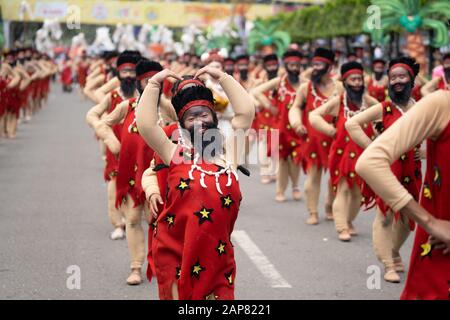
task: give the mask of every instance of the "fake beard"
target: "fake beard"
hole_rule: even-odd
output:
[[[374,75],[376,80],[379,81],[381,80],[384,74],[384,72],[375,72],[374,70]]]
[[[239,71],[240,77],[241,80],[246,81],[248,78],[248,70],[246,69],[242,70]]]
[[[121,90],[125,96],[126,97],[132,97],[136,89],[136,78],[127,77],[125,78],[119,78],[120,82],[120,86]]]
[[[319,84],[324,75],[327,73],[327,68],[325,68],[318,71],[314,70],[311,75],[311,80],[315,85]]]
[[[225,68],[225,72],[230,75],[233,75],[234,71],[234,68]]]
[[[413,86],[411,81],[407,83],[401,84],[396,84],[395,86],[400,85],[402,86],[401,90],[400,91],[396,91],[394,90],[394,86],[389,85],[388,89],[388,93],[390,98],[394,103],[402,105],[406,105],[408,102],[410,98]]]
[[[364,86],[357,87],[351,86],[344,84],[346,91],[348,97],[351,102],[358,105],[362,103],[362,100],[364,92]]]
[[[287,75],[288,79],[291,84],[297,84],[299,81],[299,72],[297,71],[293,71],[287,70]]]
[[[269,80],[274,78],[277,77],[278,73],[278,70],[266,70]]]
[[[218,128],[218,124],[214,122],[208,122],[203,124],[201,128],[206,130],[202,133],[194,131],[201,129],[193,126],[188,129],[189,135],[190,140],[196,151],[200,154],[201,158],[207,159],[211,159],[221,153],[223,149],[223,143],[222,136]],[[213,129],[215,134],[207,134],[209,129]],[[205,139],[205,134],[207,136]]]

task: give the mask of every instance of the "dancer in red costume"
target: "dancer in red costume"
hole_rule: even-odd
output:
[[[385,73],[385,69],[386,63],[383,59],[376,59],[373,61],[372,68],[373,74],[366,77],[365,81],[369,94],[380,102],[385,101],[387,94],[388,82],[388,78]]]
[[[414,80],[419,70],[419,65],[411,58],[404,57],[390,61],[388,70],[389,84],[388,89],[390,100],[376,105],[348,120],[346,126],[349,133],[353,140],[364,149],[372,143],[372,139],[364,132],[362,127],[377,121],[376,128],[379,133],[383,133],[404,115],[416,103],[411,97],[411,92],[414,85]],[[407,218],[392,208],[377,196],[377,211],[373,226],[373,243],[376,255],[385,268],[384,279],[389,282],[399,282],[400,278],[397,272],[404,272],[404,267],[399,252],[400,248],[406,240],[410,231],[414,226]],[[416,146],[402,155],[399,160],[392,164],[391,169],[393,174],[414,197],[418,200],[422,180],[421,175],[420,146]]]
[[[169,165],[167,184],[167,200],[157,222],[156,234],[152,246],[155,267],[161,299],[233,299],[235,274],[236,270],[233,248],[230,242],[230,236],[238,213],[241,197],[237,174],[238,162],[244,155],[245,139],[239,139],[237,146],[227,142],[221,143],[220,135],[214,135],[214,152],[205,154],[211,142],[200,138],[212,128],[217,128],[217,117],[213,109],[213,96],[210,90],[202,86],[194,86],[181,91],[173,96],[172,103],[177,112],[181,129],[177,145],[173,144],[162,129],[158,126],[157,103],[162,82],[169,76],[179,79],[181,78],[169,70],[164,70],[150,80],[140,101],[137,112],[137,122],[139,131],[148,144],[159,154],[165,165]],[[250,96],[232,77],[215,68],[205,67],[197,72],[196,77],[206,73],[221,84],[234,108],[235,115],[232,121],[234,130],[246,130],[250,128],[255,112]]]
[[[409,271],[405,287],[400,299],[433,299],[450,300],[450,216],[448,208],[450,207],[450,173],[449,158],[450,142],[450,90],[440,90],[423,98],[408,112],[406,117],[402,117],[371,144],[364,152],[358,161],[356,168],[358,173],[383,200],[389,207],[407,217],[416,221],[418,225],[411,255]],[[390,168],[392,164],[427,138],[427,166],[424,186],[422,190],[420,205],[415,198],[396,177]]]
[[[312,225],[318,224],[318,205],[320,193],[320,187],[322,172],[328,168],[328,157],[332,139],[324,134],[314,129],[309,122],[309,113],[319,107],[331,98],[339,94],[342,89],[331,77],[334,60],[334,53],[327,49],[319,48],[315,51],[312,63],[313,70],[311,74],[311,80],[303,84],[299,88],[293,105],[289,112],[289,121],[294,130],[302,137],[302,148],[301,163],[304,171],[308,175],[305,184],[305,191],[307,206],[310,216],[305,223]],[[332,210],[333,192],[330,180],[328,194],[325,206],[326,216],[327,220],[332,220]],[[328,123],[333,121],[331,116],[327,116],[325,119]]]
[[[89,110],[86,116],[86,121],[92,128],[96,128],[100,123],[103,114],[108,114],[114,111],[117,105],[123,101],[137,96],[135,67],[140,57],[135,55],[125,54],[121,54],[117,61],[117,69],[119,73],[120,87],[118,90],[114,90],[105,96],[101,102]],[[108,148],[106,151],[106,160],[104,172],[104,178],[108,186],[108,211],[111,222],[115,228],[111,235],[111,239],[119,239],[123,238],[125,234],[123,230],[125,226],[122,217],[122,213],[115,207],[116,191],[116,179],[118,167],[118,159]],[[113,127],[114,134],[120,142],[122,128],[122,124],[116,124]]]
[[[357,62],[349,62],[342,65],[340,73],[346,91],[339,96],[333,98],[309,114],[309,120],[312,126],[319,131],[334,139],[330,149],[329,165],[331,180],[336,197],[333,203],[333,213],[336,230],[341,241],[350,241],[352,236],[357,234],[353,226],[353,222],[359,211],[363,197],[368,200],[369,194],[364,194],[363,181],[356,175],[355,166],[357,160],[363,149],[351,140],[345,127],[346,121],[357,114],[378,103],[377,100],[364,92],[363,66]],[[372,126],[365,125],[364,132],[367,136],[374,138]],[[324,119],[327,115],[337,118],[335,127]]]
[[[283,55],[283,60],[287,74],[277,77],[262,84],[251,90],[252,94],[261,104],[267,110],[271,110],[278,113],[278,120],[275,127],[279,130],[279,162],[277,174],[276,201],[281,202],[286,201],[285,193],[290,179],[292,181],[293,199],[300,200],[301,196],[298,184],[300,173],[299,164],[301,161],[301,139],[292,128],[289,122],[288,114],[293,104],[297,90],[301,84],[300,71],[302,54],[298,51],[288,51]],[[274,106],[264,93],[276,90],[276,99]]]

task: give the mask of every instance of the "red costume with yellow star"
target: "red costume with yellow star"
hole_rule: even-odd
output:
[[[205,174],[196,168],[191,156],[191,150],[185,149],[179,146],[167,170],[167,188],[162,193],[166,192],[166,197],[164,209],[158,217],[153,233],[152,246],[152,253],[159,289],[160,299],[172,299],[172,284],[177,283],[180,300],[195,299],[204,299],[212,294],[217,299],[234,299],[234,279],[236,270],[233,247],[230,238],[238,212],[241,199],[241,195],[236,174],[214,164],[202,163],[195,164],[203,170],[215,173],[222,171],[218,175]]]
[[[422,181],[421,164],[420,160],[415,161],[414,159],[416,150],[420,150],[420,146],[416,146],[416,147],[400,157],[401,158],[391,165],[391,170],[397,178],[414,198],[417,200],[419,197]],[[402,113],[397,109],[393,103],[389,101],[382,102],[383,112],[382,122],[377,127],[381,133],[385,131],[401,117],[402,117]],[[382,213],[385,215],[390,208],[384,203],[382,199],[377,196],[376,198],[376,202]],[[411,230],[414,230],[415,223],[410,219],[410,226]],[[398,220],[400,216],[397,211],[395,214],[395,219]]]
[[[345,124],[347,120],[345,113],[344,102],[345,97],[343,93],[340,98],[340,103],[339,112],[336,123],[336,136],[330,148],[330,153],[329,166],[331,178],[331,182],[333,186],[333,190],[336,191],[338,185],[342,178],[345,179],[350,189],[352,189],[355,183],[362,191],[364,200],[369,199],[367,192],[368,191],[367,186],[363,187],[365,185],[363,180],[356,174],[355,167],[357,161],[363,150],[360,146],[351,139],[345,127]],[[374,138],[374,133],[371,125],[365,125],[364,132],[368,137]],[[358,112],[359,108],[350,101],[347,102],[348,109],[352,112]]]
[[[400,299],[450,299],[450,257],[443,254],[443,250],[433,250],[432,246],[428,244],[428,239],[429,235],[418,225],[411,255],[410,265],[410,269],[404,290]],[[432,213],[436,219],[450,220],[450,179],[445,179],[450,177],[450,165],[449,167],[450,156],[448,152],[450,149],[450,121],[446,128],[440,135],[438,139],[433,142],[430,138],[427,142],[427,166],[426,173],[421,201],[421,206]]]
[[[290,155],[297,165],[301,160],[301,140],[289,123],[288,113],[295,99],[296,91],[289,82],[286,76],[283,76],[277,91],[276,98],[277,98],[276,105],[279,111],[278,122],[276,126],[279,130],[279,157],[282,159],[287,159]]]
[[[118,166],[118,160],[110,150],[106,147],[106,162],[104,172],[104,177],[105,181],[110,181],[112,177],[117,176]],[[111,98],[110,107],[107,112],[110,113],[115,109],[117,105],[121,103],[123,99],[116,89],[111,92]],[[119,141],[121,140],[122,124],[117,124],[113,126],[113,131]]]
[[[328,159],[332,138],[313,128],[309,120],[309,113],[323,104],[328,98],[324,96],[321,92],[313,87],[311,80],[308,84],[306,103],[305,107],[302,111],[302,122],[308,133],[302,137],[302,166],[305,173],[314,165],[319,169],[323,168],[328,169]],[[328,115],[323,118],[328,122],[333,123],[333,116]]]

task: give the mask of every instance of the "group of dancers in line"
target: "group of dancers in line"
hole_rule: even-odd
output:
[[[51,78],[58,70],[56,65],[50,57],[46,53],[41,53],[30,47],[20,47],[13,49],[4,51],[1,56],[0,81],[0,139],[15,139],[19,122],[29,122],[34,114],[40,110],[47,102]]]
[[[368,73],[361,63],[353,59],[337,67],[334,52],[325,48],[317,48],[311,58],[292,48],[281,57],[271,53],[256,61],[247,55],[226,59],[214,50],[203,61],[196,55],[185,54],[177,58],[173,52],[167,52],[156,61],[145,58],[139,52],[127,50],[121,53],[108,51],[94,57],[84,57],[77,68],[83,94],[96,104],[86,114],[86,121],[94,130],[103,154],[104,176],[107,186],[109,219],[114,228],[110,239],[127,239],[131,272],[126,281],[130,286],[143,283],[142,270],[147,257],[147,279],[157,278],[160,299],[233,299],[236,270],[233,247],[230,238],[243,196],[240,189],[238,172],[249,175],[244,163],[251,138],[236,139],[236,132],[263,129],[252,141],[259,144],[261,184],[276,182],[275,201],[287,201],[286,192],[290,182],[294,201],[303,197],[298,184],[301,169],[306,175],[304,195],[309,216],[305,223],[313,226],[319,223],[319,200],[322,175],[329,172],[325,211],[325,220],[334,221],[338,239],[346,243],[358,234],[353,222],[361,209],[376,208],[373,226],[373,246],[377,257],[385,266],[384,280],[397,283],[405,269],[399,250],[414,228],[416,233],[403,299],[446,299],[450,297],[450,199],[450,170],[446,162],[450,148],[450,55],[443,56],[443,75],[430,81],[418,76],[420,67],[413,58],[403,56],[387,61],[375,59]],[[219,129],[223,134],[212,141],[195,141],[213,129]],[[145,217],[150,225],[147,242],[141,220]],[[280,134],[278,144],[270,142],[274,129]],[[211,153],[204,152],[212,144],[220,146]],[[426,159],[426,174],[422,173],[422,159]]]

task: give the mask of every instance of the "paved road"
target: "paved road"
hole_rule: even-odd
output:
[[[155,281],[131,288],[125,284],[129,264],[126,241],[111,241],[108,237],[111,230],[106,211],[106,187],[102,180],[102,165],[98,147],[92,132],[84,122],[84,116],[90,105],[75,93],[65,94],[55,85],[48,104],[30,123],[20,125],[16,141],[0,140],[0,299],[158,299]],[[274,203],[274,185],[264,186],[259,184],[257,169],[253,168],[251,178],[242,176],[241,181],[244,199],[233,237],[237,262],[236,297],[240,299],[398,299],[404,284],[388,284],[382,281],[379,289],[367,289],[367,268],[372,265],[380,266],[371,248],[371,224],[373,212],[360,214],[355,225],[361,234],[349,243],[342,243],[337,240],[332,223],[323,221],[317,226],[307,226],[304,222],[307,215],[304,202]],[[81,289],[67,289],[68,267],[79,266],[81,273]],[[404,260],[408,261],[412,240],[411,236],[402,251]],[[257,268],[254,261],[263,267]]]

